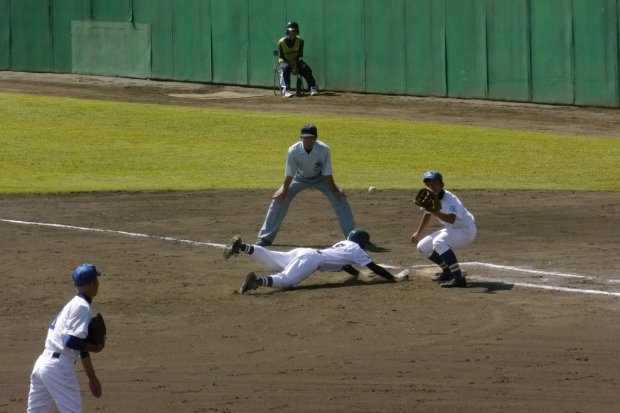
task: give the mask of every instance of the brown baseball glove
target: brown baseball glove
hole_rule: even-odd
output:
[[[107,336],[107,331],[105,322],[102,315],[98,312],[97,315],[92,318],[89,324],[88,331],[88,335],[86,339],[88,342],[96,345],[101,344],[105,344]]]
[[[414,203],[418,206],[429,212],[433,213],[439,211],[441,208],[441,202],[436,194],[425,187],[419,190],[415,198]]]

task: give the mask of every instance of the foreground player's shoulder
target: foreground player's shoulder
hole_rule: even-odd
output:
[[[301,151],[303,151],[303,142],[299,141],[291,145],[288,149],[288,153],[291,154],[295,154]]]
[[[329,150],[329,148],[328,144],[320,140],[317,140],[315,144],[315,146],[317,146],[321,148]]]
[[[449,191],[445,190],[444,189],[445,194],[442,200],[447,201],[445,202],[455,203],[453,202],[459,203],[460,201],[458,197],[453,193]]]

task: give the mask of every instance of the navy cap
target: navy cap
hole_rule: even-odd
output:
[[[82,286],[88,284],[101,274],[93,264],[85,263],[80,265],[74,270],[72,275],[75,286]]]
[[[318,137],[318,134],[316,126],[311,124],[310,124],[303,126],[301,130],[301,137],[303,138],[314,137]]]
[[[443,178],[441,173],[438,171],[428,171],[424,173],[423,178],[423,182],[432,181],[436,181],[443,182]]]

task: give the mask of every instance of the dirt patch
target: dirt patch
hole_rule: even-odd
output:
[[[247,271],[267,273],[266,269],[243,255],[224,262],[221,247],[236,233],[253,242],[264,217],[272,191],[228,191],[56,194],[0,197],[0,296],[0,329],[3,339],[0,412],[20,412],[25,410],[30,371],[44,344],[47,326],[71,295],[70,272],[77,263],[91,260],[105,272],[94,308],[105,315],[110,328],[107,349],[92,357],[105,393],[101,399],[94,399],[78,366],[85,411],[136,412],[500,412],[615,412],[619,403],[619,315],[620,198],[617,193],[462,191],[456,192],[477,218],[480,232],[475,243],[457,253],[469,275],[469,288],[445,291],[430,281],[431,267],[416,254],[408,239],[420,219],[409,191],[379,191],[374,196],[364,191],[347,191],[358,225],[368,230],[377,246],[370,254],[379,263],[413,269],[412,281],[388,285],[371,278],[355,283],[344,274],[317,274],[287,293],[261,289],[247,297],[235,293]],[[428,101],[405,98],[346,95],[351,106],[346,116],[378,115],[486,125],[503,120],[516,128],[535,111],[526,105]],[[144,85],[139,81],[43,79],[0,81],[0,90],[129,101],[241,108],[244,99],[199,100],[168,97],[182,88],[178,84]],[[316,191],[306,191],[295,200],[274,247],[327,246],[342,238],[327,201]],[[589,135],[614,137],[600,117],[617,122],[608,110],[543,107],[548,113],[562,112],[553,122],[541,114],[526,130],[580,130]],[[260,110],[311,109],[318,112],[345,95],[284,100],[271,96],[247,99],[257,111],[256,99],[265,101]],[[178,93],[215,93],[215,87],[190,85]],[[489,107],[481,118],[461,108]],[[418,106],[409,115],[397,102],[402,100]],[[586,119],[569,126],[564,122],[577,112]],[[429,117],[432,105],[447,106]]]
[[[620,110],[616,109],[545,105],[465,99],[426,98],[408,96],[395,96],[324,91],[318,96],[312,97],[308,96],[285,99],[275,95],[271,89],[264,89],[177,82],[165,82],[136,79],[112,78],[94,76],[37,74],[20,72],[0,72],[0,92],[28,93],[105,100],[233,109],[256,111],[274,111],[304,114],[325,114],[337,116],[372,117],[470,125],[561,134],[620,138]],[[192,99],[178,94],[211,95],[220,93],[218,99]],[[232,95],[252,95],[247,99],[230,99]]]

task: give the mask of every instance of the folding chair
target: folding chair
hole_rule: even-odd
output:
[[[279,90],[280,94],[282,94],[282,91],[280,87],[279,81],[280,71],[278,62],[279,56],[279,51],[274,49],[273,54],[273,61],[274,65],[273,78],[273,89],[274,95],[279,94],[275,91]],[[297,75],[291,74],[296,77],[296,96],[303,96],[303,85],[302,76],[298,74]]]

